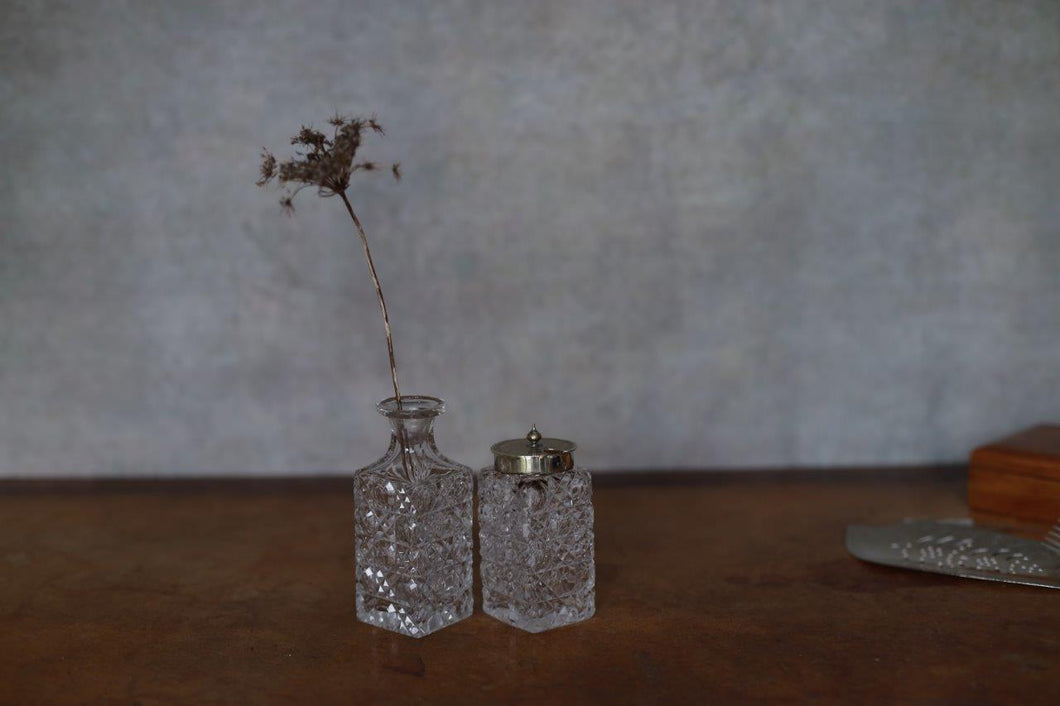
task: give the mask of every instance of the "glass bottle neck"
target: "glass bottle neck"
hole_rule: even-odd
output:
[[[397,443],[402,433],[404,443],[413,446],[428,442],[433,442],[433,428],[436,417],[407,419],[396,417],[390,417],[388,421],[391,427],[392,443]]]
[[[391,428],[391,437],[388,449],[382,458],[374,464],[361,470],[366,473],[381,473],[398,480],[416,482],[432,477],[456,473],[469,475],[471,470],[446,458],[437,448],[434,437],[434,422],[445,409],[444,402],[438,398],[423,396],[402,396],[400,407],[393,397],[378,404],[378,410],[387,420]]]
[[[420,395],[403,395],[399,404],[396,398],[391,397],[379,403],[377,409],[389,422],[392,432],[391,448],[404,444],[410,452],[414,452],[416,447],[424,445],[433,446],[433,427],[435,419],[446,410],[444,401],[438,398]]]

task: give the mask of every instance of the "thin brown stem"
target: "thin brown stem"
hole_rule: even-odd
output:
[[[387,307],[381,286],[370,250],[366,234],[345,193],[338,192],[350,215],[358,232],[371,277],[375,287],[384,325],[388,352],[390,370],[393,388],[399,410],[402,404],[399,386],[396,362]]]
[[[398,410],[402,410],[402,398],[400,393],[396,361],[388,312],[384,296],[374,263],[365,231],[344,191],[337,191],[343,202],[357,229],[372,280],[375,287],[384,325],[392,384]],[[397,424],[402,462],[407,475],[410,470],[408,459],[408,449],[403,424]]]

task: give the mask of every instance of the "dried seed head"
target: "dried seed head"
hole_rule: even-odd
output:
[[[260,167],[260,177],[256,183],[259,186],[263,187],[273,179],[276,174],[277,163],[275,157],[269,153],[267,149],[263,149],[262,156],[262,163]]]
[[[295,156],[280,163],[269,153],[264,151],[259,185],[264,186],[274,178],[282,185],[296,187],[280,201],[286,211],[293,212],[293,197],[304,187],[315,187],[319,195],[326,197],[344,193],[349,186],[351,174],[357,171],[377,171],[379,164],[371,161],[355,161],[367,128],[377,134],[385,134],[384,130],[375,117],[365,118],[346,116],[336,114],[327,121],[332,128],[330,136],[309,126],[302,126],[297,135],[291,138],[290,142],[297,147]],[[400,179],[400,166],[395,164],[391,167],[395,178]]]
[[[291,144],[296,145],[301,145],[314,148],[314,150],[318,151],[323,149],[328,141],[324,133],[318,131],[306,126],[302,126],[298,135],[291,139]]]

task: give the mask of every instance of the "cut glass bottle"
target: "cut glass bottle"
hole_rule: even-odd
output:
[[[595,610],[595,578],[592,491],[590,472],[573,466],[574,443],[558,439],[543,439],[534,428],[525,440],[504,441],[494,446],[495,467],[483,469],[479,483],[479,531],[484,612],[515,627],[534,633],[591,618]]]
[[[379,403],[378,410],[391,422],[391,442],[384,457],[355,473],[356,613],[361,621],[413,637],[422,637],[469,616],[472,611],[472,525],[473,475],[469,468],[446,458],[437,449],[433,434],[433,422],[444,410],[444,401],[427,396],[403,396],[400,409],[393,397]]]

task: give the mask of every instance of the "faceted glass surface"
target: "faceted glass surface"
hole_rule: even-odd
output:
[[[484,611],[489,615],[524,630],[538,632],[587,619],[593,615],[595,608],[595,571],[591,477],[587,471],[580,469],[550,474],[532,475],[504,474],[489,468],[483,471],[479,485],[480,556]]]
[[[355,473],[356,612],[361,621],[413,637],[421,637],[469,616],[472,611],[472,520],[473,478],[471,470],[444,457],[435,446],[432,427],[434,419],[445,409],[442,402],[433,398],[402,396],[402,410],[398,411],[392,399],[380,404],[380,411],[392,421],[391,446],[381,460]],[[403,434],[407,453],[402,454],[399,436]]]

